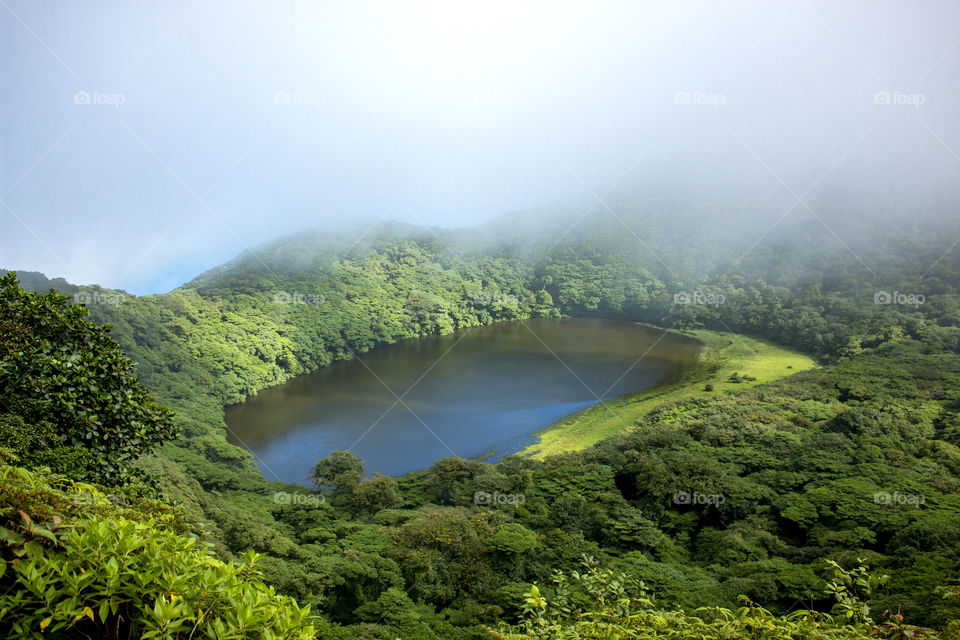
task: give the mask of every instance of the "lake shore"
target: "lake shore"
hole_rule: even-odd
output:
[[[677,400],[735,392],[783,378],[798,372],[814,368],[818,365],[812,358],[804,354],[767,341],[732,333],[703,330],[686,330],[671,333],[692,338],[702,344],[697,364],[689,369],[676,380],[647,389],[609,399],[570,415],[535,433],[537,441],[516,454],[537,459],[586,448],[613,434],[635,427],[639,421],[657,406]],[[749,377],[738,382],[730,381],[733,374]],[[706,391],[707,385],[712,385],[712,391]]]

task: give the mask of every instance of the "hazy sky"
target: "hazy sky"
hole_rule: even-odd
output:
[[[558,203],[614,182],[684,174],[691,166],[716,167],[716,184],[703,183],[705,194],[743,178],[741,188],[783,189],[784,198],[856,175],[863,185],[919,198],[960,183],[960,3],[946,2],[580,2],[398,2],[392,3],[205,0],[185,1],[0,0],[0,265],[145,293],[165,291],[267,239],[334,220],[378,217],[447,226],[468,225],[509,212]]]

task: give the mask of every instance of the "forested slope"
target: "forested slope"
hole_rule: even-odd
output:
[[[537,581],[549,602],[559,595],[551,584],[554,570],[581,572],[585,554],[602,567],[645,582],[657,609],[736,606],[740,594],[781,615],[797,608],[828,610],[841,599],[826,592],[830,558],[852,571],[864,561],[891,578],[865,598],[875,621],[888,609],[914,623],[941,626],[960,616],[949,589],[960,573],[958,481],[960,477],[960,316],[956,289],[958,268],[945,234],[912,237],[905,251],[903,229],[890,227],[849,249],[789,227],[758,252],[736,263],[741,248],[710,246],[708,236],[659,235],[651,223],[640,243],[608,219],[588,219],[574,233],[493,246],[452,233],[389,228],[331,247],[316,238],[300,236],[249,254],[168,294],[142,297],[84,288],[116,303],[87,304],[96,323],[107,323],[146,387],[173,410],[180,437],[140,460],[140,468],[156,475],[164,492],[183,503],[185,521],[204,531],[225,560],[256,549],[266,581],[322,614],[323,637],[489,637],[486,628],[517,621],[526,596],[529,634],[549,624],[577,625],[573,619],[533,622],[538,607],[529,585]],[[454,458],[400,478],[364,477],[359,462],[344,452],[319,462],[317,491],[265,482],[246,453],[225,442],[221,407],[298,374],[395,340],[490,322],[556,314],[616,316],[677,328],[706,327],[772,339],[814,353],[825,367],[739,393],[717,394],[661,407],[593,448],[536,461],[513,457],[493,466]],[[921,304],[874,297],[885,292],[923,295]],[[592,592],[582,584],[574,589],[584,607]],[[9,515],[21,508],[16,496],[6,497]],[[475,496],[509,496],[484,503]]]

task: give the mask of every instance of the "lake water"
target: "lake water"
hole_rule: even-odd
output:
[[[437,459],[455,455],[470,459],[493,453],[492,459],[521,450],[533,442],[533,434],[564,416],[604,399],[640,390],[677,377],[695,361],[700,345],[690,340],[630,322],[588,318],[538,319],[468,329],[449,336],[430,336],[376,349],[356,360],[343,361],[266,390],[242,403],[225,409],[230,441],[252,451],[265,478],[306,484],[309,471],[317,461],[337,449],[348,449],[365,460],[366,471],[396,475],[430,466]]]

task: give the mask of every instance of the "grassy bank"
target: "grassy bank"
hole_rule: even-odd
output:
[[[697,340],[703,344],[697,364],[678,381],[609,400],[562,419],[538,434],[538,441],[519,453],[537,458],[583,449],[617,432],[632,426],[655,407],[663,403],[704,395],[730,393],[775,380],[817,366],[813,359],[801,353],[772,343],[735,334],[700,330],[690,330],[681,333]],[[733,374],[750,377],[739,382],[730,381]],[[706,391],[707,385],[712,385],[712,391]]]

